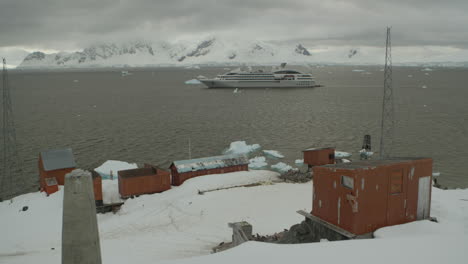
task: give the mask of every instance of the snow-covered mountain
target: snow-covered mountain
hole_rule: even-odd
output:
[[[241,42],[226,41],[213,37],[197,41],[181,41],[172,43],[163,41],[154,43],[146,42],[107,43],[90,46],[80,51],[69,53],[63,52],[48,54],[39,51],[28,54],[18,67],[23,68],[52,67],[91,67],[167,65],[212,64],[235,64],[239,63],[262,64],[275,64],[283,62],[294,63],[308,63],[313,61],[313,53],[300,43],[290,44],[277,44],[270,42],[259,41]]]

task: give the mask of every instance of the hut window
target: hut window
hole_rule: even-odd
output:
[[[334,153],[330,153],[329,156],[330,161],[331,160],[335,158],[335,157]]]
[[[345,187],[350,189],[354,189],[354,179],[348,176],[341,176],[341,185]]]

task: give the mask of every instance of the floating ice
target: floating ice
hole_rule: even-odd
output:
[[[439,177],[441,173],[439,172],[433,172],[432,175],[434,177]]]
[[[365,150],[367,149],[362,149],[358,152],[360,152],[360,156],[363,157],[369,157],[373,155],[374,153],[375,152],[367,151]]]
[[[201,75],[197,76],[198,81],[200,79],[206,79],[206,77],[202,75]]]
[[[361,69],[354,69],[351,71],[356,72],[365,72],[365,70]]]
[[[426,72],[427,73],[423,73],[428,76],[430,74]]]
[[[425,89],[428,87],[426,85],[422,85],[422,88]]]
[[[78,80],[73,80],[73,82],[77,83],[78,82],[80,81]]]
[[[412,75],[408,75],[409,78],[412,78],[414,76]]]
[[[352,154],[347,152],[339,151],[335,151],[335,158],[338,159],[348,158],[351,157]]]
[[[235,88],[233,92],[234,93],[241,93],[241,91],[237,88]]]
[[[121,71],[121,75],[124,76],[132,75],[133,74],[128,71]]]
[[[257,144],[247,145],[245,141],[236,141],[231,143],[230,142],[230,147],[226,150],[223,152],[226,154],[246,154],[254,151],[259,149],[261,145]]]
[[[420,71],[433,71],[433,69],[429,68],[425,68]]]
[[[296,169],[295,169],[291,166],[285,163],[281,162],[278,163],[273,165],[271,165],[271,168],[280,172],[286,172],[292,170],[298,170]]]
[[[263,151],[266,155],[271,156],[277,158],[284,158],[284,155],[283,155],[279,152],[275,150],[263,150]]]
[[[136,163],[129,163],[121,161],[111,160],[109,160],[105,162],[102,165],[95,169],[96,172],[100,174],[103,179],[110,179],[112,173],[113,178],[116,179],[118,178],[118,171],[123,170],[139,168],[138,167]]]
[[[295,162],[295,164],[303,164],[304,162],[304,160],[302,159],[296,159]]]
[[[191,85],[196,84],[200,84],[202,83],[198,80],[196,79],[193,79],[185,81],[185,84]]]
[[[344,163],[350,163],[351,161],[347,159],[342,159],[340,160]]]
[[[256,156],[256,157],[249,160],[249,164],[248,167],[252,169],[257,169],[265,167],[268,165],[266,161],[266,158],[262,156]]]

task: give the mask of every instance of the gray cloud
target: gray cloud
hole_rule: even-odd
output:
[[[202,34],[219,35],[242,38],[283,41],[298,40],[315,45],[355,45],[382,46],[386,25],[393,25],[393,45],[407,46],[436,45],[468,48],[468,0],[451,0],[447,1],[433,0],[350,0],[346,1],[288,0],[252,0],[248,1],[236,0],[172,0],[168,1],[132,0],[79,0],[1,0],[0,5],[0,47],[17,46],[45,49],[77,49],[94,42],[110,41],[143,38],[148,40],[167,39],[196,36]]]

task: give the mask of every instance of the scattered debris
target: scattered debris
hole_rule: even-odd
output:
[[[298,170],[291,170],[284,172],[278,177],[282,180],[286,182],[303,183],[310,181],[312,178],[312,173],[310,172],[302,172]]]

